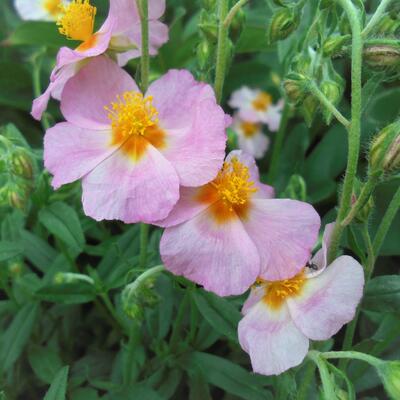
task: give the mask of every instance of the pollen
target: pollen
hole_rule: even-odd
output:
[[[76,40],[85,42],[91,38],[93,34],[95,16],[96,14],[96,8],[89,3],[89,0],[72,0],[71,2],[65,5],[60,5],[61,13],[62,14],[59,18],[57,24],[59,27],[59,32],[71,40]]]
[[[253,101],[252,104],[254,108],[258,111],[266,111],[268,108],[272,103],[272,98],[268,93],[261,91]]]
[[[156,126],[158,120],[157,116],[158,112],[152,104],[153,97],[151,96],[144,98],[142,94],[137,92],[127,92],[117,96],[117,101],[111,103],[110,107],[105,107],[106,111],[108,111],[108,117],[111,121],[112,130],[119,139],[126,139],[133,135],[144,136],[147,130],[152,127]]]
[[[222,201],[232,209],[236,206],[242,206],[246,204],[251,194],[256,192],[258,189],[254,187],[254,183],[250,178],[249,168],[243,164],[234,156],[229,162],[225,162],[222,169],[212,184],[217,190]]]
[[[60,14],[61,10],[61,0],[44,0],[43,2],[43,6],[44,8],[51,16],[56,17]]]
[[[304,270],[297,275],[290,279],[283,280],[277,281],[265,281],[266,291],[263,299],[271,308],[276,309],[280,307],[284,302],[287,298],[294,297],[300,294],[306,281]]]
[[[259,130],[260,129],[260,125],[255,123],[244,121],[240,124],[241,128],[245,137],[250,138],[254,136]]]

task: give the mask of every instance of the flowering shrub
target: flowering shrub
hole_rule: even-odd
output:
[[[400,398],[398,339],[400,333],[399,218],[400,123],[398,82],[400,77],[400,6],[393,0],[303,0],[7,0],[0,3],[1,66],[0,89],[0,333],[0,399],[80,400],[177,399],[313,399]]]

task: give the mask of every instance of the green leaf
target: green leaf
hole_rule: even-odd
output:
[[[73,250],[80,252],[85,244],[85,239],[79,219],[75,210],[66,204],[61,202],[56,202],[43,209],[39,213],[39,220],[52,234]]]
[[[99,398],[97,391],[91,388],[77,388],[79,389],[73,391],[71,394],[71,400],[98,400]]]
[[[57,352],[49,348],[44,347],[35,345],[30,348],[28,352],[28,359],[31,366],[34,372],[39,379],[47,384],[51,383],[62,366],[62,362]]]
[[[1,338],[0,355],[0,369],[4,372],[11,368],[15,362],[20,356],[24,349],[31,335],[36,319],[39,307],[37,303],[32,304],[28,304],[19,310],[12,322]]]
[[[212,400],[210,392],[209,386],[205,380],[201,373],[195,372],[190,372],[189,387],[190,391],[189,400]]]
[[[45,396],[44,400],[66,400],[67,383],[69,368],[70,367],[66,366],[59,371],[53,380],[50,387]]]
[[[23,248],[21,244],[12,242],[4,241],[0,241],[0,262],[6,261],[22,254],[23,252]]]
[[[400,275],[388,275],[384,276],[379,276],[369,281],[367,285],[363,305],[366,309],[386,312],[391,312],[389,311],[397,312],[400,307]]]
[[[121,390],[110,392],[106,397],[105,395],[104,400],[137,400],[141,399],[146,400],[164,400],[157,392],[152,389],[141,384],[136,384],[129,387],[125,388]]]
[[[36,293],[36,298],[41,300],[46,301],[57,303],[70,304],[81,304],[90,302],[94,300],[96,296],[96,290],[91,284],[84,282],[73,282],[75,283],[57,284],[51,284],[43,287],[39,289]]]
[[[241,318],[240,312],[227,300],[217,296],[210,292],[202,290],[196,290],[191,293],[193,299],[199,311],[203,316],[216,331],[232,340],[237,342],[237,326]]]
[[[262,387],[265,377],[255,375],[247,371],[238,365],[227,360],[208,353],[195,352],[190,355],[188,361],[188,367],[196,372],[200,372],[207,382],[220,388],[242,399],[249,400],[265,400],[272,399],[271,393]]]

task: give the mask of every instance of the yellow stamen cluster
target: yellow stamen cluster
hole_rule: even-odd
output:
[[[61,0],[44,0],[43,5],[44,9],[52,16],[55,17],[59,15],[61,11]]]
[[[293,297],[300,294],[306,280],[304,270],[297,275],[292,278],[284,280],[276,281],[266,281],[266,293],[264,297],[264,301],[273,308],[279,308],[287,297]]]
[[[89,0],[72,0],[71,2],[65,5],[60,5],[62,15],[60,17],[57,23],[59,27],[59,32],[64,35],[69,39],[83,41],[90,39],[93,34],[94,25],[94,21],[97,9],[89,3]]]
[[[268,108],[272,103],[272,98],[268,93],[264,92],[260,92],[257,96],[253,101],[252,104],[254,108],[258,111],[266,111]]]
[[[249,137],[249,138],[255,135],[259,130],[259,124],[254,123],[245,121],[241,122],[241,128],[243,132],[244,136]]]
[[[249,169],[234,156],[229,162],[225,162],[222,169],[213,183],[214,187],[218,190],[221,199],[231,206],[236,205],[244,205],[248,200],[250,194],[256,192],[258,189],[254,186],[254,182],[250,180],[250,176]]]
[[[117,96],[117,102],[112,102],[110,107],[104,107],[108,112],[108,117],[111,121],[112,128],[119,138],[127,138],[132,135],[144,135],[146,130],[147,129],[157,124],[158,120],[157,116],[158,112],[152,104],[153,97],[151,96],[144,98],[142,94],[137,92],[124,92],[121,96]]]

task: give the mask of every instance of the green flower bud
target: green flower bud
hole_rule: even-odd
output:
[[[10,206],[17,209],[24,210],[26,206],[27,202],[27,198],[24,196],[23,191],[19,190],[17,189],[19,188],[12,188],[14,189],[9,189],[8,194],[8,202]]]
[[[210,15],[206,10],[202,10],[200,14],[198,27],[204,35],[209,42],[214,43],[217,41],[218,33],[218,23],[216,18],[215,15]]]
[[[13,262],[9,264],[8,269],[12,277],[20,277],[24,268],[24,264],[22,262],[16,261],[18,262]]]
[[[284,189],[283,197],[302,201],[306,201],[307,199],[307,192],[306,183],[302,176],[297,174],[293,174],[295,175],[292,175],[287,186],[285,190]]]
[[[370,46],[366,46],[363,51],[364,55],[364,59],[367,65],[372,68],[378,70],[384,69],[386,68],[395,67],[400,65],[400,47],[398,47],[387,45],[372,45]]]
[[[382,381],[384,387],[388,395],[391,399],[396,400],[400,399],[400,361],[389,361],[381,364],[377,367],[377,371]]]
[[[89,283],[89,284],[94,286],[95,285],[95,281],[90,276],[82,274],[76,273],[58,272],[54,277],[54,283],[57,284],[71,284],[80,282],[84,282]]]
[[[197,58],[198,64],[201,70],[204,70],[207,66],[211,56],[210,43],[206,40],[202,40],[199,44],[197,48]]]
[[[306,78],[304,75],[297,73],[289,73],[283,83],[283,86],[288,97],[292,102],[296,104],[300,102],[304,97],[306,93]]]
[[[342,50],[344,46],[350,42],[351,40],[351,35],[343,35],[339,36],[331,36],[327,38],[322,47],[322,51],[324,56],[326,57],[330,57],[338,55]]]
[[[370,215],[374,207],[374,201],[372,196],[370,196],[368,200],[365,203],[356,216],[355,215],[354,221],[361,224],[366,222],[367,221],[368,221]],[[358,178],[355,178],[354,182],[352,195],[351,198],[351,205],[353,206],[357,201],[360,195],[364,185],[362,184]]]
[[[22,150],[18,150],[12,155],[11,164],[13,173],[22,177],[26,179],[31,179],[33,176],[33,167],[31,159],[29,155],[26,151]]]
[[[395,172],[400,169],[400,122],[396,122],[386,127],[376,136],[371,145],[369,155],[369,162],[371,171],[383,170],[383,171],[388,173]]]
[[[277,41],[285,39],[294,31],[296,30],[300,22],[300,13],[297,8],[293,7],[294,8],[284,8],[276,12],[272,17],[268,33],[269,43],[274,43]]]
[[[340,102],[342,95],[342,88],[337,82],[330,80],[326,80],[321,83],[320,90],[327,98],[332,104],[336,106]],[[332,117],[332,113],[324,107],[322,109],[323,116],[327,124],[330,124]]]
[[[319,107],[319,102],[315,97],[311,95],[307,95],[303,102],[301,106],[301,111],[306,123],[308,127],[312,127],[311,126],[316,114]]]
[[[243,30],[243,28],[245,24],[246,19],[246,15],[243,9],[242,8],[237,11],[237,12],[234,17],[230,26],[230,35],[235,42],[238,40]]]

